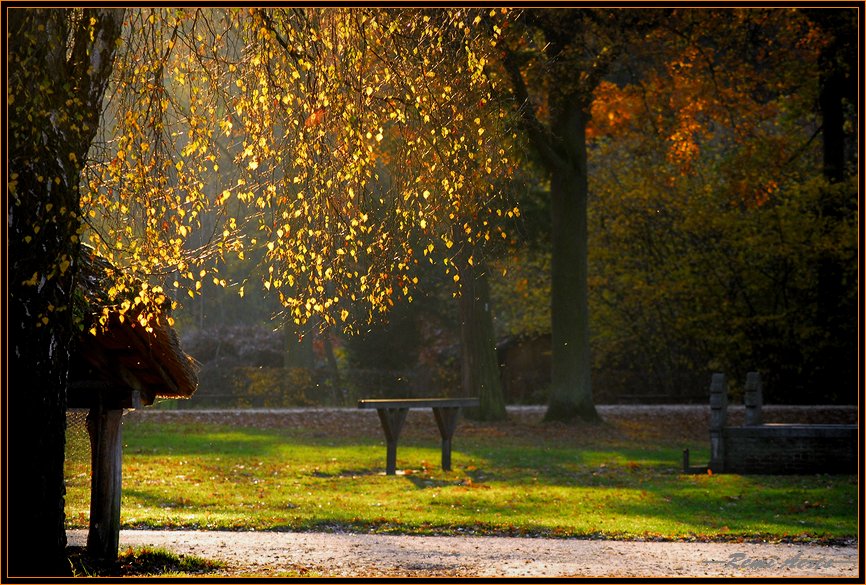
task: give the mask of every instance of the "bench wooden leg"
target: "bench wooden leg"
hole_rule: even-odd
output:
[[[386,466],[386,475],[396,475],[396,454],[397,442],[408,412],[408,408],[386,408],[382,409],[376,409],[386,438],[387,447]]]
[[[442,440],[442,469],[446,471],[451,471],[451,454],[452,438],[455,431],[460,409],[459,407],[434,407],[433,410],[437,425],[439,429]]]

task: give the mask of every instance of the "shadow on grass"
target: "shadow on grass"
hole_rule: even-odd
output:
[[[608,503],[608,511],[613,516],[626,517],[637,527],[645,521],[656,525],[660,519],[683,532],[699,534],[713,533],[723,538],[727,535],[759,539],[770,536],[772,540],[814,542],[836,542],[828,535],[844,533],[857,535],[857,514],[856,507],[857,479],[851,476],[745,476],[727,475],[711,475],[681,476],[665,481],[651,481],[640,484],[640,489]]]
[[[92,558],[84,547],[67,547],[67,554],[74,577],[142,577],[165,576],[175,577],[188,575],[199,576],[216,573],[225,567],[224,563],[189,555],[179,555],[163,549],[148,547],[134,549],[130,548],[120,552],[117,559],[113,562],[101,561]]]
[[[316,470],[311,473],[312,477],[323,478],[339,479],[354,478],[384,475],[384,471],[379,469],[369,468],[361,468],[359,469],[344,469],[333,473]]]

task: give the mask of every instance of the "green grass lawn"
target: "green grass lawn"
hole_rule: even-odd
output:
[[[303,428],[267,429],[196,424],[157,425],[139,422],[124,425],[122,527],[131,528],[262,530],[340,530],[433,534],[490,534],[673,539],[831,539],[857,536],[857,482],[854,476],[681,475],[681,448],[663,440],[625,441],[601,440],[573,446],[569,441],[543,441],[525,434],[511,437],[503,433],[456,435],[452,472],[441,472],[437,441],[408,435],[398,447],[398,468],[406,471],[396,476],[383,476],[385,453],[381,432],[333,439]],[[67,463],[67,523],[70,528],[86,527],[89,507],[88,466],[73,460]],[[692,449],[692,461],[706,461],[709,452]]]

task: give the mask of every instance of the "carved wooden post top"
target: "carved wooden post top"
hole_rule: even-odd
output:
[[[724,373],[713,373],[710,389],[710,405],[711,409],[710,424],[710,429],[720,429],[724,427],[727,419],[727,391],[725,377]]]
[[[715,472],[723,471],[725,454],[723,431],[727,420],[727,387],[724,373],[713,373],[710,389],[710,442],[711,452],[709,468]]]
[[[748,426],[762,425],[762,384],[759,372],[749,372],[746,379],[744,400],[745,406],[745,419],[744,424]]]

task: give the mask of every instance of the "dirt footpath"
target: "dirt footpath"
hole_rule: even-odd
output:
[[[497,537],[452,537],[324,533],[124,530],[120,537],[121,548],[146,545],[166,548],[175,552],[224,561],[227,565],[220,575],[255,575],[308,574],[329,577],[428,576],[451,577],[643,577],[692,577],[721,576],[744,577],[858,577],[859,561],[857,547],[778,544],[653,542]],[[86,530],[68,531],[69,545],[84,545]]]

